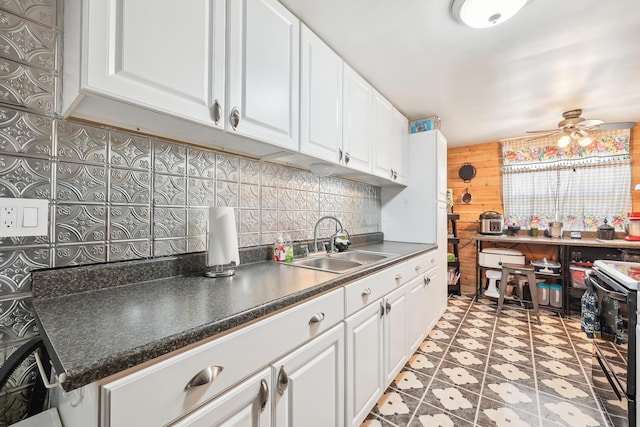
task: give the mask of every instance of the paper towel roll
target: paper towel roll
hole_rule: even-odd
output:
[[[239,265],[239,255],[234,208],[228,207],[209,207],[208,242],[207,267],[228,264],[235,260],[236,265]]]

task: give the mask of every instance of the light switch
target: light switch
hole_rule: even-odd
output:
[[[38,226],[38,207],[24,207],[23,212],[23,227],[27,228],[34,227]]]

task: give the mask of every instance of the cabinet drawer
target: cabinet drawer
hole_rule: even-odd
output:
[[[412,278],[416,277],[425,273],[431,269],[437,266],[437,260],[438,250],[433,250],[425,254],[415,257],[411,259],[407,262],[411,269]]]
[[[346,286],[345,287],[345,309],[346,317],[365,307],[395,289],[404,282],[404,277],[406,277],[409,271],[406,262],[399,264],[382,271],[366,277]]]
[[[117,427],[134,425],[138,427],[164,425],[181,417],[284,354],[342,321],[344,317],[343,289],[338,289],[329,293],[193,349],[107,384],[103,385],[101,394],[103,426]],[[218,372],[214,379],[202,385],[186,388],[191,379],[208,368]]]

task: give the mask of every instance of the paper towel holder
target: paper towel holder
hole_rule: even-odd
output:
[[[204,272],[204,276],[209,278],[213,278],[228,277],[235,275],[235,266],[236,266],[235,262],[231,262],[230,266],[231,267],[225,270],[223,265],[214,265],[212,270]],[[212,266],[207,266],[210,267]]]

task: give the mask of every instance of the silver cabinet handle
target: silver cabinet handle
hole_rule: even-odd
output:
[[[348,152],[345,152],[344,159],[345,157],[345,163],[347,166],[350,160],[350,156]]]
[[[323,321],[325,317],[325,313],[321,312],[316,314],[309,320],[309,324],[318,323]]]
[[[343,151],[340,147],[339,150],[339,156],[338,161],[341,162],[343,157]]]
[[[396,280],[401,280],[402,278],[402,274],[397,274],[395,277]]]
[[[213,365],[204,369],[203,369],[194,376],[185,387],[185,391],[200,386],[213,382],[217,377],[223,370],[223,367],[218,365]]]
[[[391,303],[390,305],[389,301],[386,301],[385,304],[385,314],[391,313],[390,312],[392,308]]]
[[[222,117],[221,106],[218,100],[216,98],[211,108],[211,116],[213,120],[216,125],[219,124],[220,121]]]
[[[396,180],[397,178],[397,171],[394,170],[393,173],[393,179]]]
[[[390,171],[390,178],[393,179],[394,177],[394,172],[392,168]]]
[[[265,408],[268,401],[269,389],[267,381],[264,379],[262,379],[261,382],[259,394],[260,404],[261,404],[260,411],[263,412]]]
[[[420,265],[416,265],[415,268],[415,270],[416,272],[420,270],[421,268],[421,266]]]
[[[385,313],[385,309],[384,302],[382,301],[380,301],[380,317],[383,317]]]
[[[288,386],[288,384],[289,380],[283,365],[282,367],[281,365],[278,376],[277,381],[277,389],[278,393],[282,396]]]
[[[425,273],[423,280],[424,280],[424,284],[427,285],[430,283],[431,279],[432,278],[428,277]]]
[[[365,288],[362,292],[361,296],[367,296],[371,295],[372,291],[371,288]]]
[[[239,110],[235,107],[231,110],[230,117],[230,123],[234,131],[235,130],[236,130],[240,120],[240,115]]]

